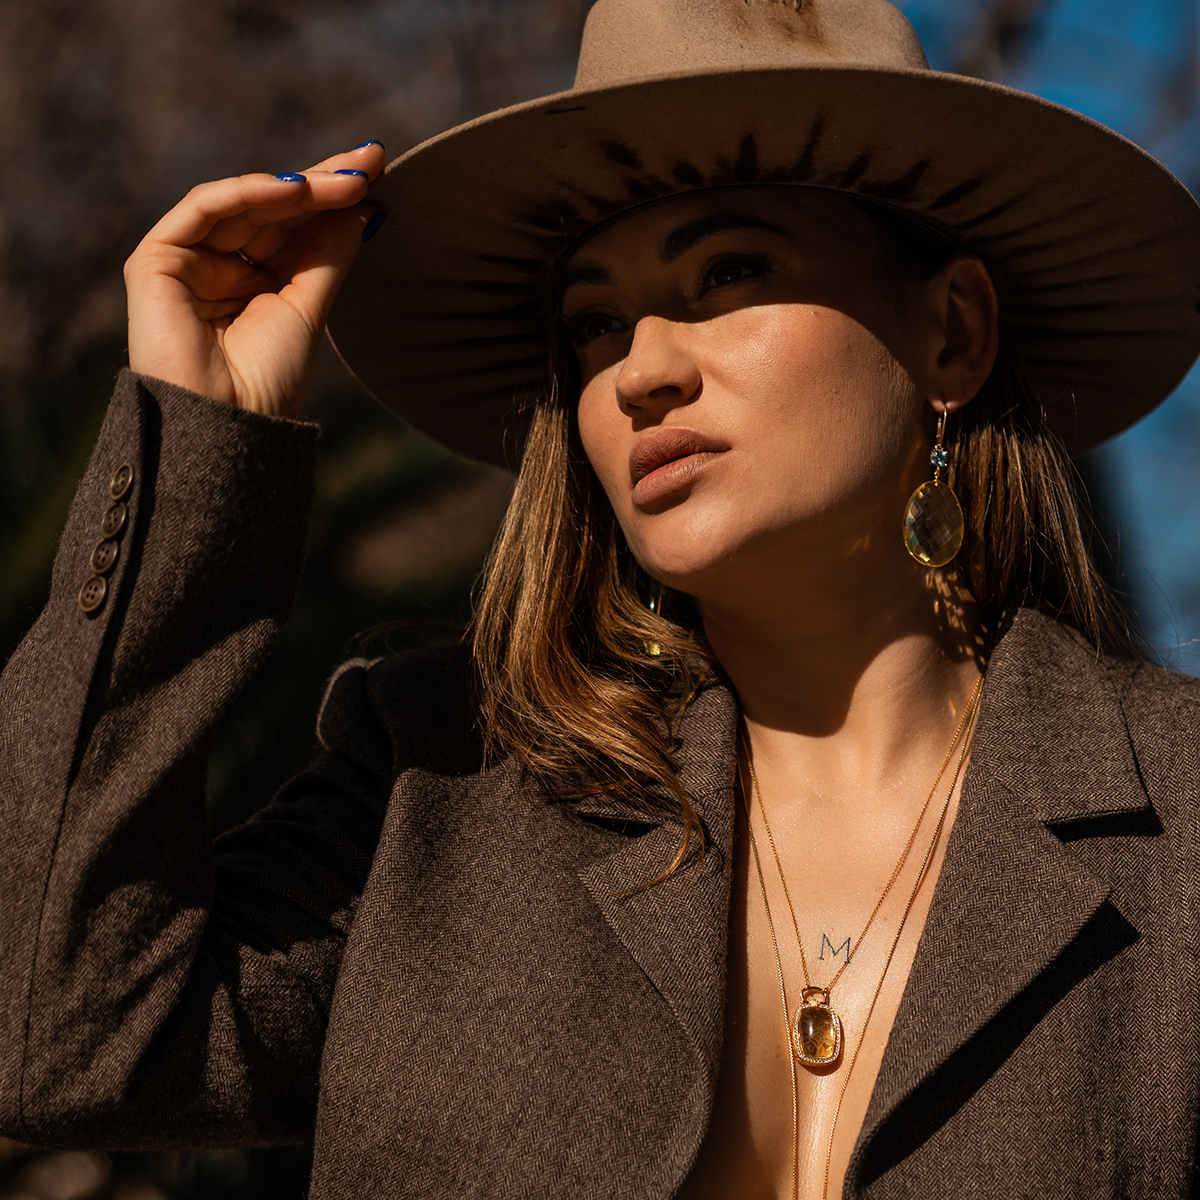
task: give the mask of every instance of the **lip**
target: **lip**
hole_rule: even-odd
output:
[[[632,498],[635,505],[642,506],[669,495],[691,481],[695,474],[717,455],[730,449],[727,443],[686,428],[669,427],[657,429],[638,440],[630,455],[630,477],[633,488]]]

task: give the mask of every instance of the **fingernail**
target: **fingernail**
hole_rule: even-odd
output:
[[[365,148],[371,145],[379,145],[381,149],[384,149],[384,144],[376,139],[372,139],[357,146],[353,148],[355,150]]]
[[[364,171],[356,169],[339,169],[333,172],[340,175],[368,177],[368,173]]]
[[[306,176],[302,174],[289,172],[279,173],[274,176],[277,180],[287,182],[306,182]]]
[[[378,231],[386,219],[387,215],[385,211],[379,210],[370,217],[362,232],[361,239],[363,243],[369,241]]]

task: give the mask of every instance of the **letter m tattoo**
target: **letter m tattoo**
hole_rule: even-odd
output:
[[[844,950],[846,954],[846,962],[849,963],[850,959],[850,952],[851,938],[848,936],[840,946],[835,947],[826,934],[823,933],[819,959],[819,961],[824,961],[826,946],[835,960]]]

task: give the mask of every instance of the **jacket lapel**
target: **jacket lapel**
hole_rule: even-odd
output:
[[[848,1191],[868,1184],[923,1142],[957,1110],[1069,989],[1137,938],[1137,933],[1107,901],[1110,889],[1048,828],[1149,810],[1116,692],[1095,655],[1068,631],[1030,610],[1022,610],[992,657],[968,775],[927,921],[847,1175]]]
[[[1075,984],[1136,939],[1137,933],[1107,901],[1110,886],[1079,860],[1053,831],[1150,811],[1116,692],[1095,652],[1069,631],[1032,610],[1021,610],[992,657],[971,760],[940,878],[847,1176],[847,1194],[871,1181],[922,1143],[963,1104],[1041,1019]],[[649,821],[645,810],[609,795],[576,803],[578,814],[629,823],[632,832],[615,851],[580,871],[580,878],[607,922],[675,1014],[694,1049],[711,1096],[720,1059],[734,828],[736,700],[718,684],[701,693],[687,713],[681,733],[681,778],[704,823],[708,841],[705,857],[686,864],[671,881],[637,892],[669,862],[678,848],[683,826],[669,819]]]
[[[710,1089],[714,1086],[719,1062],[724,1008],[724,986],[733,839],[733,796],[737,710],[735,700],[726,688],[715,685],[701,692],[689,708],[681,730],[680,777],[703,823],[707,841],[703,855],[693,855],[669,881],[638,891],[673,859],[683,834],[682,824],[668,819],[638,836],[627,837],[618,850],[580,871],[580,877],[606,921],[676,1015],[695,1050]],[[606,795],[576,804],[579,815],[646,823],[646,812]]]

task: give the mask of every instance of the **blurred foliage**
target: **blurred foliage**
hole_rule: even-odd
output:
[[[6,394],[0,394],[0,563],[0,654],[5,660],[45,603],[52,558],[77,481],[83,473],[104,414],[113,379],[124,362],[124,344],[108,338],[79,353],[65,369],[18,385],[10,380]]]
[[[14,0],[0,10],[0,155],[8,168],[0,195],[0,376],[43,377],[101,335],[123,336],[122,262],[161,214],[201,180],[252,171],[296,170],[372,138],[382,139],[392,156],[435,133],[489,110],[569,86],[585,7],[584,0],[362,0],[210,0],[203,4],[167,0]]]

